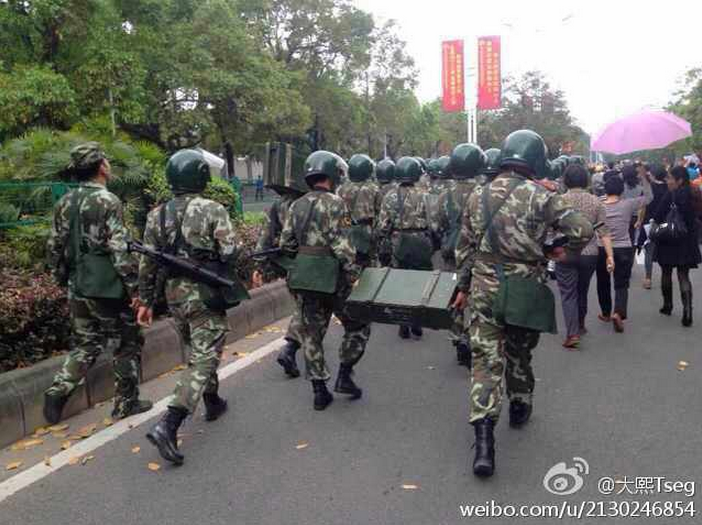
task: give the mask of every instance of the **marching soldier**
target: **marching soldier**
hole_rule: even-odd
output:
[[[69,288],[70,321],[72,334],[72,349],[45,395],[44,416],[51,425],[59,422],[65,405],[73,391],[81,384],[100,353],[106,349],[110,339],[119,339],[119,345],[114,351],[113,364],[115,379],[115,397],[112,418],[119,419],[149,410],[152,406],[151,401],[139,400],[139,387],[140,355],[144,340],[135,318],[137,303],[137,260],[128,253],[128,233],[123,221],[122,204],[106,187],[111,178],[110,164],[98,143],[90,142],[74,148],[70,153],[71,161],[68,169],[80,183],[80,187],[66,195],[56,204],[48,247],[51,266],[58,281]]]
[[[371,180],[375,170],[375,165],[371,158],[362,154],[358,154],[351,157],[349,161],[349,182],[341,186],[337,193],[344,201],[351,217],[350,240],[356,250],[357,262],[361,267],[367,267],[371,265],[377,255],[375,228],[380,206],[379,196],[380,192],[378,186]]]
[[[488,185],[476,188],[465,209],[457,250],[457,262],[460,268],[459,293],[454,306],[461,309],[467,304],[470,309],[470,336],[473,358],[472,386],[470,397],[470,420],[475,430],[475,454],[473,469],[477,476],[491,476],[494,471],[494,428],[500,415],[504,386],[510,401],[510,427],[522,427],[531,416],[534,376],[531,366],[531,352],[538,345],[540,331],[553,331],[555,324],[552,293],[545,286],[545,265],[544,244],[549,228],[555,228],[565,237],[565,246],[549,251],[549,258],[563,260],[567,252],[578,253],[593,235],[593,227],[584,216],[571,210],[561,198],[535,182],[546,161],[546,146],[541,137],[532,131],[522,130],[510,134],[504,142],[499,175]],[[509,313],[496,301],[498,296],[510,305]],[[544,304],[535,304],[538,295]]]
[[[340,350],[340,366],[334,391],[358,400],[363,392],[352,379],[353,368],[363,356],[370,334],[370,326],[350,318],[344,310],[344,303],[361,272],[361,268],[356,261],[356,252],[349,239],[348,230],[351,223],[344,201],[333,192],[340,180],[341,166],[338,155],[325,151],[317,151],[309,156],[305,164],[305,179],[311,190],[292,205],[281,236],[281,247],[285,253],[295,258],[295,263],[289,274],[288,286],[293,290],[301,316],[301,346],[305,356],[307,377],[313,384],[314,410],[324,410],[333,400],[332,394],[327,390],[326,381],[331,377],[325,361],[323,342],[332,314],[340,320],[345,330]]]
[[[390,191],[396,187],[395,176],[396,165],[391,159],[384,159],[377,164],[376,171],[376,178],[380,186],[377,196],[378,200],[376,207],[380,211],[384,198]],[[390,265],[392,254],[392,247],[389,238],[378,234],[378,259],[381,266],[385,267]]]
[[[485,151],[486,159],[486,163],[481,171],[477,181],[480,186],[482,186],[493,180],[500,172],[499,166],[501,158],[501,151],[497,148],[491,148]]]
[[[417,159],[405,156],[397,162],[396,177],[399,185],[385,196],[381,209],[378,229],[381,237],[390,239],[392,250],[392,259],[391,264],[393,268],[420,270],[432,270],[431,258],[433,250],[425,199],[422,191],[415,186],[423,172]],[[410,338],[410,334],[419,339],[422,335],[422,327],[401,325],[399,329],[399,336],[404,339]]]
[[[487,163],[486,157],[481,148],[472,144],[460,144],[454,149],[450,158],[450,172],[455,182],[453,186],[440,194],[437,209],[436,222],[433,228],[441,243],[441,253],[445,271],[456,271],[456,261],[455,254],[458,237],[460,232],[463,212],[470,196],[476,186],[476,177],[485,167]],[[457,360],[460,365],[470,368],[471,364],[471,357],[469,336],[464,328],[464,321],[463,310],[453,309],[454,323],[451,331],[453,344],[456,349]]]
[[[177,431],[187,416],[193,414],[202,396],[205,407],[205,419],[210,422],[217,419],[227,410],[227,402],[219,396],[217,371],[229,326],[225,309],[231,305],[219,291],[182,275],[159,268],[152,259],[143,256],[139,270],[139,292],[142,305],[139,309],[138,322],[145,327],[151,324],[153,315],[152,306],[156,297],[157,283],[165,280],[165,294],[169,309],[185,343],[190,349],[188,367],[182,374],[175,388],[173,399],[163,417],[146,436],[165,460],[181,465],[185,458],[177,446]],[[169,159],[166,169],[167,180],[175,196],[171,201],[152,210],[148,215],[143,242],[146,247],[162,251],[220,269],[219,273],[233,274],[240,249],[228,212],[221,204],[203,197],[202,193],[210,180],[209,166],[199,151],[186,149],[178,152]]]
[[[256,247],[257,252],[280,247],[280,237],[285,223],[289,214],[289,210],[293,202],[305,193],[291,187],[276,186],[273,188],[281,197],[273,203],[266,216],[266,220]],[[277,361],[287,375],[292,378],[298,378],[300,374],[296,359],[296,353],[301,346],[300,329],[301,319],[299,310],[295,307],[285,337],[285,343],[277,357]],[[262,271],[266,269],[279,277],[285,277],[287,273],[273,262],[266,261],[253,274],[253,284],[260,287],[263,283]]]

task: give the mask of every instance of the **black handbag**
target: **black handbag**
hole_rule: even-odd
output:
[[[662,245],[675,245],[680,243],[684,238],[688,236],[688,229],[684,219],[676,204],[673,202],[669,211],[666,217],[665,222],[654,226],[651,231],[651,240]]]

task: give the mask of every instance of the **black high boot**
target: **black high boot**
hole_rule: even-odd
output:
[[[205,407],[205,421],[214,421],[227,411],[228,405],[226,400],[222,398],[216,393],[203,393],[203,400]]]
[[[401,339],[409,339],[410,337],[410,327],[407,325],[400,325],[399,328],[398,334]]]
[[[423,335],[423,330],[421,326],[412,326],[411,328],[411,332],[412,336],[416,339],[420,339]]]
[[[460,366],[464,366],[471,370],[472,367],[472,355],[470,346],[464,342],[459,342],[456,346],[457,361]]]
[[[663,307],[659,311],[661,314],[669,316],[672,314],[673,306],[673,294],[672,281],[666,283],[666,279],[662,279],[661,284],[661,289],[663,297]]]
[[[334,388],[334,392],[344,394],[350,395],[352,399],[359,399],[362,395],[362,389],[358,387],[352,379],[353,371],[353,365],[345,364],[341,364],[339,370],[337,380]]]
[[[473,424],[475,431],[475,456],[473,464],[473,471],[476,476],[483,477],[489,477],[493,475],[495,467],[494,430],[494,423],[492,419],[487,418],[476,421]]]
[[[328,405],[332,403],[333,397],[331,393],[327,389],[325,380],[312,380],[312,384],[314,393],[314,409],[320,411],[326,409]]]
[[[683,291],[681,294],[682,297],[683,309],[682,325],[685,327],[689,327],[693,325],[692,310],[693,310],[692,303],[692,291]]]
[[[178,451],[177,440],[177,431],[188,414],[184,408],[169,407],[166,413],[162,418],[151,430],[146,436],[151,443],[158,448],[159,453],[164,459],[177,465],[182,465],[185,457]]]
[[[116,402],[111,415],[112,419],[117,420],[122,419],[149,411],[153,407],[153,403],[149,400],[133,399],[122,401]]]
[[[514,428],[519,428],[528,422],[532,413],[532,405],[518,400],[514,400],[510,402],[509,413],[509,418],[510,426]]]
[[[52,395],[45,393],[45,399],[43,413],[46,421],[52,425],[58,424],[61,420],[63,410],[69,398],[68,396]]]
[[[277,358],[277,362],[284,370],[286,375],[292,378],[296,378],[301,375],[296,362],[296,353],[300,346],[298,342],[287,339],[285,344],[280,351]]]

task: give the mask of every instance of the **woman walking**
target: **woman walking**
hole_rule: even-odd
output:
[[[564,183],[567,190],[563,198],[573,209],[585,215],[594,226],[602,225],[596,229],[597,234],[583,250],[580,254],[565,262],[556,264],[556,277],[562,300],[562,306],[567,332],[563,346],[568,349],[577,349],[582,335],[586,333],[585,320],[587,313],[589,286],[598,263],[598,238],[604,248],[606,256],[606,267],[609,272],[613,271],[615,266],[611,238],[606,223],[606,210],[601,200],[587,191],[589,179],[587,170],[581,165],[570,165],[564,175]]]
[[[692,288],[689,276],[690,269],[697,268],[702,259],[697,239],[697,227],[696,218],[702,206],[702,201],[698,190],[690,185],[688,173],[684,167],[677,166],[672,169],[666,178],[668,192],[664,197],[656,211],[653,218],[656,224],[662,224],[667,222],[670,211],[675,207],[687,230],[686,235],[672,242],[661,239],[656,243],[653,258],[661,266],[662,272],[661,288],[664,302],[660,312],[665,315],[671,315],[673,308],[673,295],[672,272],[676,268],[683,308],[682,325],[688,327],[692,325]]]
[[[643,196],[627,199],[621,198],[624,188],[624,182],[620,177],[614,176],[607,179],[605,183],[606,196],[603,201],[606,211],[606,224],[609,230],[612,240],[614,263],[615,267],[613,272],[615,296],[613,310],[610,273],[607,268],[607,256],[604,246],[601,241],[597,266],[597,290],[601,314],[597,317],[604,322],[612,322],[616,332],[620,333],[624,331],[624,321],[627,317],[628,301],[628,292],[634,258],[634,250],[630,233],[631,222],[632,218],[642,206],[648,205],[652,199],[652,193],[650,183],[646,177],[640,177],[643,191]]]
[[[650,290],[652,285],[654,241],[650,239],[650,224],[664,197],[668,192],[666,181],[667,171],[663,165],[654,165],[650,171],[652,175],[651,186],[653,196],[653,200],[646,208],[643,225],[639,231],[639,235],[637,241],[637,250],[643,249],[644,253],[644,257],[645,276],[643,282],[643,289]]]

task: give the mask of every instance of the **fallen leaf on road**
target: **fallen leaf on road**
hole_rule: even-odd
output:
[[[52,436],[57,439],[63,439],[67,437],[68,435],[67,433],[63,432],[52,432]]]
[[[158,379],[162,379],[168,377],[170,374],[170,372],[166,372],[166,373],[161,374],[157,376]]]
[[[156,471],[160,470],[161,467],[160,464],[153,462],[149,463],[148,464],[148,469],[152,471]]]
[[[419,487],[417,485],[413,484],[404,484],[400,487],[405,490],[417,490]]]
[[[47,455],[44,459],[44,463],[45,465],[50,467],[51,465],[51,458],[48,456]]]
[[[139,453],[141,449],[140,448],[139,446],[136,446],[131,449],[131,451],[134,455],[135,454]]]
[[[197,434],[204,434],[204,430],[201,429],[197,431]]]
[[[78,435],[82,438],[87,438],[91,436],[92,434],[96,432],[97,428],[97,424],[90,424],[78,430]]]
[[[187,367],[187,365],[183,364],[182,364],[175,366],[172,370],[173,372],[185,370]]]
[[[33,437],[40,437],[45,435],[49,433],[51,431],[47,428],[45,427],[41,427],[36,429],[33,435]]]
[[[246,339],[252,339],[257,337],[262,334],[259,332],[254,332],[254,333],[246,335],[245,338]]]
[[[677,369],[680,371],[685,371],[688,366],[689,368],[689,363],[686,361],[680,361],[677,366]]]
[[[30,439],[17,443],[11,447],[13,451],[17,451],[26,450],[32,448],[36,446],[44,443],[44,439]]]
[[[177,442],[177,447],[179,447],[183,444],[183,440],[182,439],[178,439]]]
[[[112,419],[110,418],[105,418],[103,421],[104,426],[107,427],[111,426],[113,423]]]
[[[434,370],[437,368],[434,366],[428,366],[427,369],[430,370]]]
[[[81,460],[81,464],[84,465],[88,462],[94,459],[94,456],[90,455],[92,456],[86,456]]]
[[[283,331],[280,328],[276,327],[270,327],[265,329],[265,332],[270,333],[279,333]]]
[[[80,435],[70,435],[66,438],[69,440],[74,441],[79,441],[83,439],[84,439],[84,437]]]
[[[72,442],[70,441],[64,441],[61,445],[61,449],[64,450],[66,450],[72,446]]]
[[[72,457],[68,460],[68,464],[72,466],[77,465],[80,461],[80,457],[74,457],[76,456]]]
[[[134,427],[134,425],[130,423],[129,425],[128,423],[128,427],[129,429],[133,429]]]
[[[58,424],[60,425],[55,425],[48,428],[49,431],[54,432],[60,432],[64,431],[68,429],[70,425],[68,424]]]
[[[18,469],[23,463],[22,461],[14,461],[16,462],[12,462],[6,465],[6,470],[9,471]]]
[[[296,449],[299,450],[307,448],[309,445],[309,443],[307,442],[301,442],[296,445]]]
[[[237,356],[243,357],[249,355],[249,352],[239,351],[237,353],[236,351],[234,355],[239,355]]]

